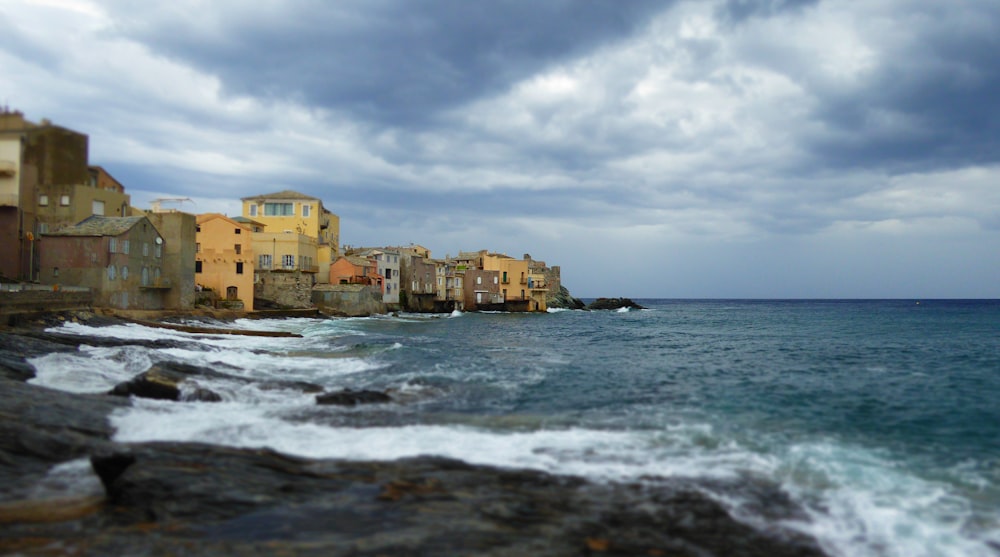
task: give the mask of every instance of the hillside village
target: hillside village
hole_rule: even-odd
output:
[[[540,312],[554,305],[564,306],[567,294],[560,284],[560,268],[524,255],[518,258],[484,249],[436,258],[420,244],[356,247],[341,244],[339,216],[326,207],[321,199],[290,190],[243,197],[241,216],[229,216],[217,213],[193,214],[181,211],[183,198],[154,200],[150,209],[134,208],[124,186],[103,167],[89,164],[89,136],[43,120],[33,124],[21,112],[1,109],[0,122],[0,289],[25,295],[5,298],[6,305],[85,306],[124,311],[218,309],[245,312],[315,308],[329,315],[361,316],[396,311],[430,312],[483,311]]]

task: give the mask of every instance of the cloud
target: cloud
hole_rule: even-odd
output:
[[[927,0],[897,0],[864,4],[839,0],[746,2],[741,0],[610,3],[574,2],[347,1],[334,3],[269,0],[253,4],[188,0],[142,5],[121,1],[13,2],[0,9],[7,32],[0,40],[0,64],[15,75],[0,93],[14,107],[91,135],[91,159],[107,167],[141,198],[174,194],[220,208],[243,196],[291,188],[317,196],[342,216],[343,238],[350,243],[434,243],[435,252],[486,247],[512,252],[592,254],[595,249],[616,250],[649,275],[665,271],[644,254],[645,248],[680,254],[701,274],[719,270],[698,254],[708,254],[769,282],[781,248],[816,267],[842,273],[806,255],[827,249],[849,267],[850,251],[890,241],[903,253],[927,252],[947,241],[997,247],[1000,201],[993,192],[1000,167],[1000,106],[993,101],[1000,89],[1000,6],[964,0],[945,5]],[[915,257],[900,259],[899,267],[923,264]],[[819,281],[814,273],[799,269],[792,275]],[[858,266],[874,264],[869,256],[856,255]]]

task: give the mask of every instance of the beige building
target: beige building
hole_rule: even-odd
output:
[[[214,290],[220,297],[230,303],[242,302],[242,308],[247,311],[253,311],[254,285],[254,270],[255,262],[251,227],[217,213],[197,215],[195,278],[197,285]]]
[[[326,209],[320,199],[297,192],[287,190],[279,192],[257,196],[242,198],[242,216],[262,224],[268,233],[279,234],[283,233],[304,235],[315,239],[315,253],[312,260],[319,270],[317,280],[324,283],[329,282],[329,265],[341,255],[339,247],[340,239],[340,225],[339,216]]]

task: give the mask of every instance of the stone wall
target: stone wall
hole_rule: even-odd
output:
[[[340,316],[359,317],[386,313],[387,309],[382,300],[381,291],[371,286],[354,284],[336,285],[325,284],[316,286],[312,291],[312,302],[324,313]]]
[[[11,315],[25,313],[66,311],[71,310],[85,310],[92,307],[94,299],[92,291],[84,289],[63,290],[53,286],[48,286],[44,289],[38,289],[15,291],[0,291],[0,315]]]
[[[258,270],[254,290],[255,307],[264,308],[270,307],[285,308],[313,308],[312,298],[313,274],[299,271],[268,271]]]

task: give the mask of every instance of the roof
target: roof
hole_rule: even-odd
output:
[[[214,219],[221,219],[229,222],[235,225],[249,230],[249,227],[247,223],[240,222],[232,218],[230,218],[225,215],[218,213],[204,213],[196,216],[196,221],[198,225]]]
[[[351,256],[342,256],[337,260],[344,259],[353,265],[362,267],[366,267],[375,266],[374,262],[369,259],[368,258],[350,255]]]
[[[120,217],[109,217],[94,215],[74,225],[70,226],[49,234],[51,236],[118,236],[126,232],[142,221],[150,221],[144,216]]]
[[[265,223],[241,216],[235,216],[230,219],[238,223],[251,225],[255,225],[266,226]]]
[[[255,196],[241,198],[241,201],[256,200],[269,200],[273,199],[284,200],[314,200],[319,201],[319,198],[318,198],[290,190],[285,190],[278,192]]]

